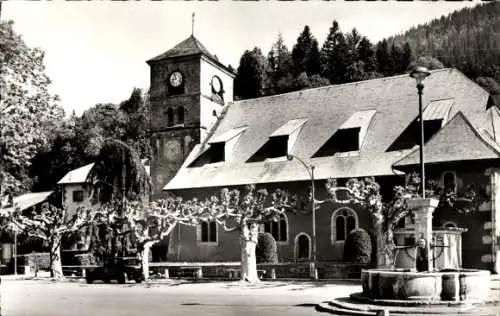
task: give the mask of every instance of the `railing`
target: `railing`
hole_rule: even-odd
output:
[[[181,278],[188,277],[197,279],[208,278],[236,279],[241,277],[241,266],[240,262],[149,262],[149,274],[157,275],[162,278],[181,277]],[[257,264],[257,271],[260,278],[264,278],[272,280],[277,279],[310,279],[310,262],[280,262],[278,263],[265,263]],[[340,262],[318,262],[316,267],[320,272],[320,278],[325,279],[358,279],[362,268],[366,268],[370,265],[356,263]],[[96,265],[87,265],[83,266],[74,265],[70,266],[63,266],[63,271],[71,277],[85,277],[87,269],[99,267]]]

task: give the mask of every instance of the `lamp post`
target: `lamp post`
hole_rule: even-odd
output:
[[[428,69],[424,67],[416,67],[411,71],[410,76],[416,80],[419,98],[419,110],[420,132],[420,158],[421,180],[421,190],[422,198],[425,198],[425,175],[424,152],[424,125],[422,103],[422,97],[424,85],[423,84],[423,80],[431,74]]]
[[[296,159],[307,171],[311,181],[311,196],[312,218],[312,265],[311,270],[313,274],[312,276],[314,279],[318,279],[318,272],[316,266],[316,220],[315,215],[316,211],[315,194],[314,173],[315,167],[313,164],[309,165],[300,158],[292,154],[288,154],[286,159],[290,161]]]

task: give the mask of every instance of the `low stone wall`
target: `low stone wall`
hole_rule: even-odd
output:
[[[18,271],[23,269],[29,266],[30,271],[45,270],[50,270],[50,253],[29,253],[31,254],[19,255],[17,262],[18,267]]]
[[[190,277],[199,277],[198,270],[201,270],[201,274],[203,278],[239,279],[240,275],[240,266],[239,262],[197,262],[152,262],[150,265],[150,274],[162,277],[171,277],[175,278]],[[263,279],[310,279],[312,274],[310,262],[283,262],[285,263],[267,264],[258,264],[258,271]],[[356,263],[332,262],[318,262],[317,267],[319,279],[360,279],[361,275],[361,270],[370,267],[369,265]]]

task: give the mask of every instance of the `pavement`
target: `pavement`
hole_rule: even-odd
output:
[[[289,316],[302,315],[330,315],[320,313],[317,308],[318,304],[347,296],[352,293],[361,291],[360,281],[264,281],[253,285],[239,281],[226,281],[162,279],[149,281],[141,284],[87,284],[81,279],[71,279],[61,282],[56,282],[45,276],[41,276],[35,279],[26,279],[22,276],[1,276],[2,282],[0,286],[2,316],[12,316],[31,315],[35,316],[90,315],[179,315],[201,314],[205,316],[218,315],[228,316],[233,315],[243,316],[260,314],[268,316],[285,315]],[[499,305],[476,309],[473,315],[485,315],[500,316]],[[494,278],[491,284],[491,297],[500,300],[500,279]]]
[[[332,282],[295,281],[287,282],[277,281],[261,282],[257,284],[249,284],[239,281],[208,281],[164,280],[139,284],[87,284],[81,280],[71,280],[64,282],[54,282],[49,279],[25,280],[2,278],[1,291],[2,316],[15,316],[28,315],[32,316],[87,315],[180,315],[203,314],[203,316],[220,315],[226,316],[233,315],[243,316],[260,314],[272,316],[319,315],[315,308],[316,304],[334,297],[340,297],[361,289],[360,283],[346,282]]]

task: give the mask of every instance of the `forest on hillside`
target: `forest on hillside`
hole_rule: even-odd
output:
[[[404,33],[387,39],[389,43],[393,42],[400,45],[408,43],[413,51],[418,55],[430,55],[440,60],[445,66],[457,68],[471,78],[484,77],[491,77],[500,83],[500,2],[490,2],[470,8],[466,8],[430,22],[410,29]]]
[[[291,50],[284,43],[282,34],[279,34],[270,51],[265,55],[259,47],[244,51],[241,57],[235,80],[235,99],[244,99],[276,94],[328,85],[345,83],[401,74],[418,65],[433,69],[448,67],[455,67],[480,84],[493,94],[500,94],[500,2],[492,2],[461,10],[419,26],[414,27],[403,34],[391,37],[374,44],[355,29],[346,32],[342,31],[338,22],[334,20],[324,43],[320,46],[309,26],[305,26]]]

